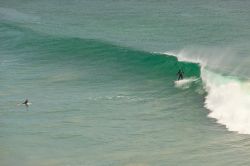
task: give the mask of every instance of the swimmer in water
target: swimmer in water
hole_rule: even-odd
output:
[[[27,98],[22,104],[24,104],[27,108],[29,105],[28,99]]]

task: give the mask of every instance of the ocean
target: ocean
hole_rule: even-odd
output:
[[[126,1],[118,0],[42,0],[13,0],[5,1],[1,0],[0,6],[0,166],[174,166],[236,166],[250,165],[250,67],[250,45],[250,1],[242,0],[213,0],[209,1],[191,0],[130,0]],[[176,82],[178,70],[184,70],[184,80]],[[22,104],[26,98],[30,101],[29,108]]]

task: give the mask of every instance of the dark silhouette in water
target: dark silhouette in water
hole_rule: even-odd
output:
[[[177,74],[178,76],[178,80],[182,80],[184,77],[184,72],[181,70],[179,70]]]
[[[24,104],[27,108],[29,106],[29,102],[27,98],[22,104]]]

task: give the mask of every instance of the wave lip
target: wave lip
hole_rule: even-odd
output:
[[[195,63],[199,63],[201,72],[201,79],[203,83],[203,88],[206,90],[207,94],[205,98],[204,107],[210,110],[208,117],[215,118],[219,124],[225,125],[225,126],[229,131],[233,131],[242,134],[250,134],[250,82],[246,81],[243,81],[236,77],[224,76],[220,73],[216,73],[208,69],[209,67],[204,59],[194,58],[190,58],[186,56],[182,51],[180,54],[173,52],[168,52],[164,54],[172,55],[177,57],[179,61],[186,61]]]

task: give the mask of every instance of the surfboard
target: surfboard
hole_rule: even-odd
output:
[[[187,78],[180,80],[178,80],[174,81],[175,85],[175,87],[182,88],[187,88],[194,82],[198,80],[198,78],[192,77],[188,78]]]
[[[20,103],[18,103],[17,106],[25,105],[26,104]],[[29,106],[33,103],[30,102],[28,102],[27,105]]]

